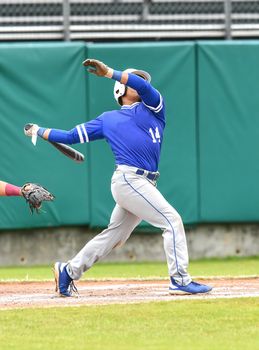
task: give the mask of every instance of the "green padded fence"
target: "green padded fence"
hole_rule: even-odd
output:
[[[33,122],[43,126],[55,127],[68,129],[81,122],[86,118],[86,82],[83,68],[81,64],[86,54],[86,46],[82,43],[73,44],[55,43],[44,43],[40,44],[6,44],[0,45],[0,123],[0,142],[1,156],[0,179],[9,182],[20,185],[28,181],[39,182],[51,190],[56,196],[55,202],[44,206],[46,212],[39,215],[31,215],[23,200],[19,198],[0,198],[0,228],[18,228],[80,224],[89,224],[89,214],[88,177],[87,164],[77,164],[57,152],[53,147],[43,140],[39,140],[36,149],[23,133],[23,125],[28,122]],[[86,145],[79,148],[86,150]]]
[[[95,44],[79,43],[0,44],[0,143],[1,155],[0,180],[20,185],[28,181],[39,182],[49,188],[56,196],[55,202],[45,204],[43,214],[31,216],[22,198],[0,198],[0,229],[6,229],[74,225],[107,226],[114,203],[110,191],[110,181],[114,168],[114,159],[106,141],[74,146],[86,155],[86,163],[77,164],[62,155],[46,142],[40,139],[36,147],[23,134],[23,125],[28,122],[34,122],[42,126],[69,129],[80,123],[94,118],[105,111],[118,108],[113,98],[113,84],[111,80],[90,76],[80,63],[87,57],[97,58],[118,70],[133,67],[145,69],[151,73],[154,86],[161,91],[166,103],[167,123],[161,157],[159,188],[171,204],[179,211],[185,223],[259,221],[259,192],[257,183],[259,175],[259,103],[258,92],[259,70],[259,42],[252,41],[212,42]]]
[[[198,44],[199,100],[199,140],[200,216],[200,221],[212,222],[247,221],[259,221],[259,113],[259,42],[240,42],[202,42]]]

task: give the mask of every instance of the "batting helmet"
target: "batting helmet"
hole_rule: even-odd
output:
[[[116,81],[114,87],[114,97],[118,104],[120,104],[119,99],[119,98],[124,96],[126,92],[126,86],[118,81]],[[151,81],[151,77],[150,74],[145,71],[141,70],[133,69],[134,68],[130,68],[123,71],[123,72],[135,74],[140,76],[149,82]]]

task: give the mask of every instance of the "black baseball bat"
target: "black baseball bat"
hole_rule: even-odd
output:
[[[58,150],[66,156],[71,159],[77,162],[83,162],[84,160],[84,155],[75,149],[65,144],[51,141],[47,140],[44,141],[47,141]],[[27,131],[34,125],[29,123],[24,126],[24,130]]]
[[[58,150],[66,156],[77,162],[83,162],[84,160],[84,155],[78,151],[71,147],[65,144],[60,143],[51,141],[47,141],[52,145]]]

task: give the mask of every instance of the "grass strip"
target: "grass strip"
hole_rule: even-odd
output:
[[[83,279],[93,279],[132,278],[141,278],[145,279],[150,278],[167,278],[167,267],[165,262],[131,262],[127,263],[99,263],[95,265],[88,271],[84,274]],[[238,257],[236,258],[212,259],[195,260],[190,262],[190,266],[189,271],[192,276],[202,276],[206,277],[215,276],[231,276],[235,277],[242,276],[258,276],[259,266],[259,257],[242,258]],[[11,280],[23,280],[27,281],[38,280],[49,280],[53,279],[51,266],[31,266],[9,267],[0,267],[0,281]]]

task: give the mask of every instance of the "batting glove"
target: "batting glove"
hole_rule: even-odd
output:
[[[24,130],[25,135],[32,138],[32,142],[35,146],[36,145],[37,139],[38,134],[37,134],[40,128],[37,124],[34,124],[30,123],[25,125]]]
[[[94,75],[101,76],[106,76],[108,71],[109,71],[109,67],[102,62],[94,59],[86,59],[83,63],[83,65],[87,67],[88,66],[89,68],[87,69],[89,73],[96,74]]]

